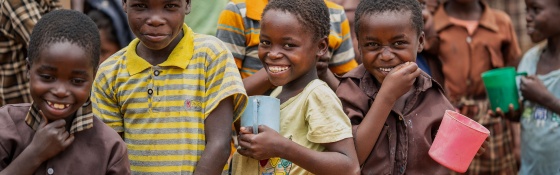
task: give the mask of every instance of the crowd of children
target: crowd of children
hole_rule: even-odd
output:
[[[506,13],[490,8],[484,0],[335,0],[230,0],[215,7],[224,8],[218,16],[214,7],[211,16],[218,19],[214,27],[216,37],[195,32],[184,17],[197,9],[191,0],[125,0],[119,1],[77,0],[78,11],[58,10],[58,1],[40,0],[36,3],[6,0],[1,2],[0,31],[0,174],[193,174],[430,174],[458,174],[431,159],[428,154],[446,110],[455,110],[490,129],[490,136],[470,165],[466,174],[559,174],[560,104],[560,25],[553,19],[560,15],[560,3],[555,0],[524,0],[527,7],[527,33],[532,41],[539,44],[522,55],[512,22]],[[518,79],[521,108],[504,113],[500,109],[491,109],[481,78],[482,72],[510,65],[529,75]],[[248,95],[268,95],[280,100],[280,130],[276,131],[261,124],[256,133],[249,127],[239,127],[238,122],[248,102]],[[204,15],[197,15],[187,21],[203,21]]]

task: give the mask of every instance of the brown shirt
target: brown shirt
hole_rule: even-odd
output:
[[[485,98],[485,91],[481,77],[482,73],[491,69],[507,66],[517,66],[521,53],[510,18],[504,12],[492,9],[482,2],[484,10],[477,27],[473,34],[469,35],[465,27],[453,24],[444,9],[444,4],[440,5],[434,16],[434,27],[438,34],[437,43],[430,43],[426,49],[431,53],[438,55],[443,65],[442,70],[445,78],[444,85],[449,97],[452,102],[457,102],[461,97],[474,98]]]
[[[92,119],[93,125],[91,128],[78,131],[74,133],[75,139],[72,144],[63,151],[54,157],[44,162],[35,172],[35,174],[113,174],[117,175],[130,174],[129,162],[125,143],[115,131],[107,126],[94,116]],[[0,108],[0,171],[6,168],[14,159],[18,157],[31,142],[36,131],[24,121],[30,110],[30,104],[14,104],[12,105],[6,105]]]
[[[416,80],[412,94],[407,98],[406,102],[400,105],[395,105],[389,115],[374,147],[366,161],[362,166],[361,174],[424,174],[428,175],[443,174],[447,174],[448,170],[436,162],[428,155],[428,151],[432,143],[445,111],[453,108],[449,101],[444,96],[442,88],[428,75],[423,72]],[[378,81],[361,65],[343,76],[340,84],[337,90],[337,94],[341,101],[345,112],[351,120],[352,125],[359,125],[375,99],[379,89],[375,82]],[[354,135],[356,130],[354,126]]]

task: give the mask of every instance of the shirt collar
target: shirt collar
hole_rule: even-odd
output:
[[[483,7],[483,13],[479,21],[479,25],[488,29],[494,32],[498,32],[499,29],[497,24],[496,23],[495,17],[490,8],[484,1],[480,1]],[[444,7],[447,2],[441,4],[434,15],[434,21],[437,21],[434,25],[435,30],[438,32],[450,26],[454,24],[450,22],[448,14],[446,12]]]
[[[264,9],[268,3],[268,0],[246,0],[246,14],[248,18],[259,21],[261,20],[262,14],[264,10]]]
[[[183,37],[177,45],[173,50],[169,56],[167,60],[159,64],[159,66],[172,66],[185,69],[190,61],[186,60],[192,57],[194,50],[194,32],[185,24],[183,24],[182,30],[184,34]],[[153,66],[148,62],[144,59],[139,56],[136,51],[137,45],[140,44],[140,39],[136,38],[128,45],[127,50],[125,54],[125,63],[128,73],[132,75],[139,73]]]
[[[88,100],[84,105],[77,110],[70,129],[70,134],[71,134],[92,128],[93,126],[93,117],[91,101]],[[32,129],[36,131],[38,128],[40,123],[43,122],[41,117],[39,113],[39,109],[33,104],[32,104],[29,111],[26,116],[25,121]]]

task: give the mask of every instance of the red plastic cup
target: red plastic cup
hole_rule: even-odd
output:
[[[446,167],[456,172],[463,173],[467,170],[474,157],[487,137],[489,136],[489,130],[477,122],[454,111],[446,110],[444,116],[434,141],[429,151],[429,155],[437,162]]]

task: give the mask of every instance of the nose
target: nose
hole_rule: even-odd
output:
[[[267,57],[271,59],[278,59],[282,57],[282,54],[279,52],[272,50],[271,51],[267,53]]]
[[[57,83],[59,84],[55,87],[51,89],[51,93],[55,95],[57,97],[61,98],[69,96],[70,94],[68,90],[68,89],[64,83]]]
[[[162,17],[161,12],[155,12],[157,13],[152,13],[152,15],[147,19],[146,23],[150,26],[154,27],[158,27],[164,25],[165,23],[165,19]]]
[[[395,57],[394,53],[392,53],[391,49],[387,46],[383,46],[383,47],[380,54],[378,55],[382,61],[390,61]]]

